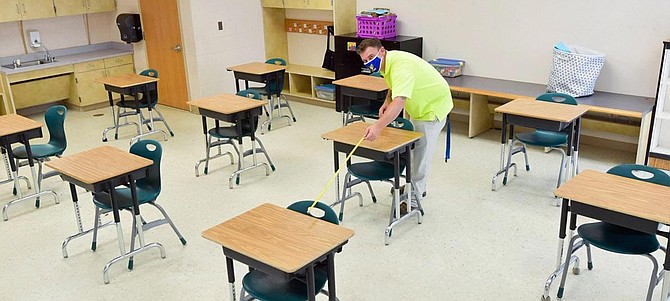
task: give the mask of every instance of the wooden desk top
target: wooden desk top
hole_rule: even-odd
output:
[[[417,132],[387,127],[386,127],[375,141],[369,141],[365,140],[361,143],[360,147],[384,152],[388,153],[396,149],[421,138],[424,134]],[[365,130],[370,124],[363,122],[356,122],[326,133],[321,136],[324,139],[354,145],[358,142],[363,135]]]
[[[9,114],[7,115],[0,115],[0,137],[2,137],[34,129],[42,127],[42,123],[33,120],[16,114]]]
[[[668,196],[670,196],[670,187],[646,182],[638,180],[591,170],[584,170],[554,191],[555,195],[582,203],[666,224],[670,224],[670,206],[668,206]]]
[[[348,87],[360,89],[377,92],[388,90],[388,86],[383,78],[372,76],[359,74],[353,76],[331,82],[334,83],[332,84]]]
[[[199,99],[188,102],[187,103],[193,106],[204,109],[224,114],[232,114],[243,111],[262,106],[268,103],[266,100],[257,100],[232,94],[220,94],[213,96]]]
[[[75,154],[45,162],[46,165],[63,174],[87,184],[93,184],[116,177],[120,175],[127,174],[150,165],[154,162],[153,161],[110,146],[103,146]]]
[[[95,80],[96,82],[120,88],[126,88],[140,85],[155,82],[156,82],[160,79],[152,77],[140,75],[132,73],[124,74],[108,77],[97,79]]]
[[[494,110],[495,112],[529,117],[561,122],[570,122],[586,113],[589,109],[580,105],[568,105],[557,103],[542,101],[526,98],[519,98],[498,107]]]
[[[257,75],[261,75],[271,73],[280,70],[286,69],[288,67],[280,65],[268,64],[260,62],[252,62],[244,64],[228,67],[227,68],[228,71],[240,72],[245,73]]]
[[[214,242],[243,255],[264,263],[287,273],[293,273],[345,242],[355,234],[353,230],[324,221],[272,204],[267,203],[261,205],[202,232],[202,237]]]

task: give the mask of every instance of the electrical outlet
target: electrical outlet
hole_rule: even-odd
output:
[[[223,21],[218,21],[218,30],[221,31],[225,28],[224,27]]]

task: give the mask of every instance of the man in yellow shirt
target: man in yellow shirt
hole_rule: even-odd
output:
[[[412,158],[412,179],[416,186],[418,196],[425,196],[426,190],[426,182],[432,157],[437,146],[439,133],[446,123],[447,116],[453,107],[453,101],[448,83],[435,68],[418,56],[404,51],[387,51],[378,39],[365,39],[358,46],[356,50],[366,67],[373,72],[380,72],[389,87],[386,99],[379,111],[379,119],[365,130],[365,139],[371,141],[376,139],[383,128],[389,125],[398,115],[404,109],[410,117],[416,131],[423,133],[423,137],[416,143]]]

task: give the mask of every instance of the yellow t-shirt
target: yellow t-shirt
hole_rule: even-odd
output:
[[[433,121],[436,117],[440,120],[444,120],[453,107],[453,102],[449,86],[447,82],[435,68],[421,58],[413,54],[402,51],[387,51],[384,69],[380,71],[392,92],[392,99],[396,97],[402,96],[406,97],[404,109],[413,119],[424,121]]]

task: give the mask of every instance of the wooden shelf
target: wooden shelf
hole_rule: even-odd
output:
[[[334,81],[335,77],[335,72],[319,67],[301,65],[289,64],[286,69],[286,73],[303,75],[329,79]]]

